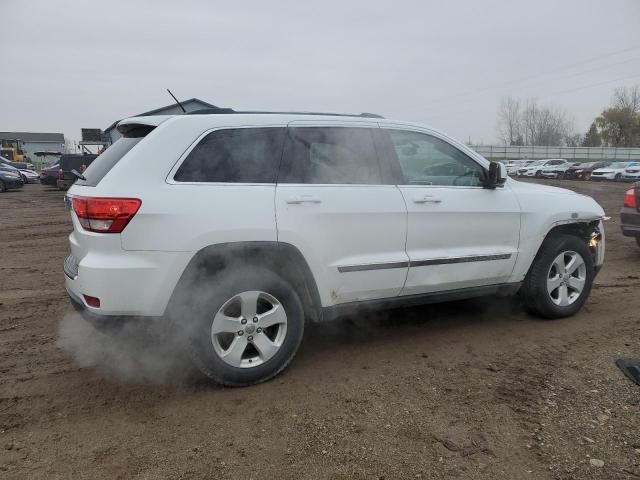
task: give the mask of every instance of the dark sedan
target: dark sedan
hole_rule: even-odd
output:
[[[0,164],[0,193],[3,193],[10,189],[21,188],[23,185],[23,181],[21,176],[19,170],[13,167],[4,164]]]
[[[590,179],[591,172],[596,169],[605,167],[609,165],[609,162],[592,162],[588,163],[585,163],[574,166],[571,167],[564,172],[564,179],[575,179],[586,180]]]
[[[639,247],[640,245],[640,182],[632,184],[626,192],[624,199],[624,205],[621,212],[621,226],[623,235],[635,238]]]

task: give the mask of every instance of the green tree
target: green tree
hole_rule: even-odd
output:
[[[591,125],[582,142],[582,147],[598,147],[602,145],[602,140],[597,128],[595,120]]]
[[[618,147],[630,147],[640,145],[640,114],[636,113],[632,108],[626,107],[612,107],[603,111],[601,115],[596,120],[597,127],[600,129],[600,133],[602,140],[607,146]]]

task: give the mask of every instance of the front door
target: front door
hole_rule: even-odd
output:
[[[385,136],[390,144],[388,154],[396,167],[399,185],[408,209],[407,253],[410,261],[410,268],[402,295],[425,293],[497,284],[507,282],[515,264],[519,241],[520,209],[515,195],[507,185],[493,189],[483,188],[481,180],[485,166],[478,160],[443,138],[431,132],[385,129]]]

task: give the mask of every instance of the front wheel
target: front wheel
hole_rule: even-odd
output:
[[[542,175],[541,171],[536,171],[535,176],[537,178],[541,178],[542,176]]]
[[[227,386],[246,386],[269,380],[281,372],[295,356],[302,339],[304,328],[304,311],[299,296],[290,284],[269,270],[257,268],[228,271],[218,275],[209,285],[208,290],[196,293],[194,310],[191,315],[195,322],[189,336],[191,356],[202,372],[214,381]]]
[[[553,319],[571,316],[578,312],[587,300],[591,289],[594,277],[594,269],[592,255],[585,241],[571,235],[551,236],[546,239],[531,266],[523,285],[522,290],[525,305],[530,312],[548,319]]]

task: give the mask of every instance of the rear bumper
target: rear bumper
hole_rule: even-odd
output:
[[[51,185],[55,186],[57,183],[57,179],[53,177],[47,176],[41,176],[40,179],[39,178],[41,184],[46,185]]]
[[[163,316],[174,289],[191,257],[190,252],[150,252],[98,249],[83,252],[76,244],[72,233],[70,237],[72,254],[65,260],[64,269],[65,287],[70,296],[88,312],[99,316],[118,317],[154,317]],[[84,301],[84,295],[98,298],[101,305],[97,308],[90,306]],[[109,240],[119,244],[118,237]]]
[[[71,186],[73,184],[74,180],[58,179],[56,183],[57,187],[64,190],[68,190]]]
[[[632,208],[624,207],[621,212],[621,229],[624,236],[635,237],[640,237],[640,212]]]
[[[147,327],[159,325],[166,326],[168,323],[165,317],[147,317],[122,315],[114,316],[96,314],[88,309],[84,302],[68,289],[66,289],[70,302],[75,310],[90,324],[96,329],[104,333],[115,334],[127,327]]]

